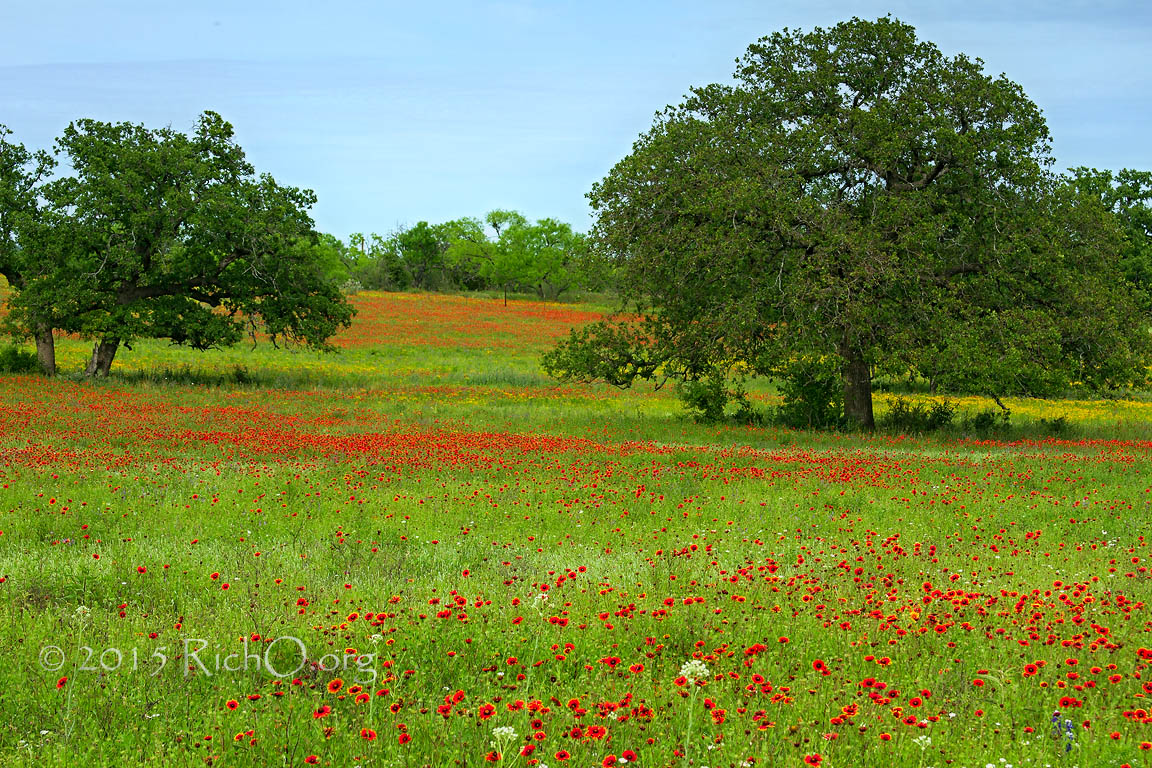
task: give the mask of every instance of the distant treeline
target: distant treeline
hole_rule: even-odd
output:
[[[334,269],[344,269],[346,291],[361,289],[395,291],[416,289],[430,291],[491,290],[537,294],[541,299],[554,300],[574,290],[601,290],[609,286],[610,275],[592,266],[585,236],[567,224],[547,217],[533,223],[516,211],[493,210],[481,220],[467,217],[432,225],[425,221],[398,229],[387,236],[354,234],[345,242],[331,235],[322,235],[321,246]]]

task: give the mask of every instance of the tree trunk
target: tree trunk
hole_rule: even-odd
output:
[[[870,369],[860,350],[849,346],[840,350],[840,354],[844,358],[843,377],[845,415],[850,427],[870,431],[875,428],[872,399],[872,393]]]
[[[115,338],[105,338],[94,345],[92,355],[85,372],[87,376],[104,377],[108,375],[119,345],[119,340]]]
[[[35,338],[38,360],[45,375],[54,376],[56,372],[56,365],[53,330],[47,323],[41,321],[36,324],[35,331]]]

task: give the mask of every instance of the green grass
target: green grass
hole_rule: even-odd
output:
[[[558,385],[541,375],[536,349],[365,346],[331,356],[257,348],[194,354],[152,341],[122,354],[109,382],[0,378],[0,708],[0,765],[306,765],[436,766],[480,764],[499,742],[503,765],[592,766],[632,749],[640,766],[804,765],[805,756],[820,754],[823,766],[1143,765],[1151,726],[1123,713],[1148,708],[1149,626],[1148,520],[1152,518],[1151,455],[1144,403],[1013,402],[1012,444],[955,431],[927,436],[819,434],[690,422],[672,393]],[[305,667],[281,680],[263,668],[224,669],[225,658],[246,648],[274,641],[273,664],[296,666],[298,640],[311,662],[360,657],[339,671]],[[1049,442],[1040,420],[1067,413],[1072,424],[1064,442]],[[681,668],[695,657],[709,669],[701,685],[678,685]],[[81,360],[84,343],[63,340],[62,360]],[[753,390],[760,407],[772,406],[771,384]],[[198,661],[175,656],[205,641]],[[1074,725],[1053,735],[1054,711]],[[446,717],[436,710],[462,690]],[[966,413],[987,404],[965,398]]]

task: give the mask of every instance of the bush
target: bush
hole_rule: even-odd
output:
[[[961,425],[967,430],[978,433],[985,434],[999,427],[1007,427],[1010,422],[1010,412],[1003,410],[986,409],[974,415],[966,416]]]
[[[928,403],[911,401],[902,397],[898,397],[890,403],[889,410],[881,420],[881,426],[892,431],[908,434],[923,434],[951,426],[955,417],[956,409],[954,404],[947,400],[935,400]]]
[[[238,364],[233,366],[230,379],[236,384],[244,386],[255,383],[256,378],[249,370],[246,366]]]
[[[746,394],[743,390],[739,390],[733,397],[736,402],[738,407],[732,418],[738,424],[746,426],[762,426],[766,420],[763,412],[753,407]]]
[[[350,295],[358,293],[364,289],[364,287],[360,281],[354,278],[348,278],[340,285],[340,291],[345,295]]]
[[[762,425],[765,420],[764,414],[753,407],[739,378],[730,385],[728,379],[718,371],[713,371],[702,378],[682,381],[679,386],[679,397],[687,409],[692,412],[694,421],[703,424],[716,424],[726,419],[726,408],[730,402],[736,404],[736,410],[731,416],[731,420],[740,425]]]
[[[841,426],[843,419],[843,392],[839,364],[836,358],[805,357],[791,361],[784,366],[779,386],[783,401],[777,413],[778,421],[785,426],[798,429],[826,429]]]
[[[723,377],[714,373],[700,379],[683,381],[680,385],[679,392],[680,399],[693,414],[695,422],[707,424],[714,424],[724,419],[724,410],[729,398]]]
[[[1073,426],[1067,416],[1062,415],[1054,418],[1040,418],[1038,422],[1042,430],[1046,433],[1055,436],[1068,436],[1073,430]]]
[[[13,344],[0,349],[0,372],[11,374],[27,374],[40,372],[41,370],[37,356],[34,352],[23,350]]]
[[[1079,432],[1074,423],[1066,416],[1057,416],[1050,419],[1041,418],[1037,420],[1036,426],[1041,434],[1055,438],[1066,438]]]

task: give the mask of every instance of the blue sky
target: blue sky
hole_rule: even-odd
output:
[[[83,117],[189,129],[200,112],[211,108],[232,122],[251,162],[283,183],[312,188],[320,199],[313,212],[318,228],[343,236],[355,231],[382,232],[423,219],[435,222],[501,207],[517,209],[534,218],[553,216],[584,230],[591,224],[584,194],[623,156],[662,106],[679,102],[689,86],[729,80],[737,58],[753,40],[782,28],[826,27],[853,15],[871,19],[891,12],[948,53],[965,52],[1021,84],[1047,115],[1058,166],[1152,169],[1152,65],[1147,53],[1152,34],[1152,4],[1145,2],[1011,2],[819,2],[714,0],[650,2],[340,2],[243,0],[184,2],[0,0],[0,118],[25,145],[47,148],[70,120]]]

